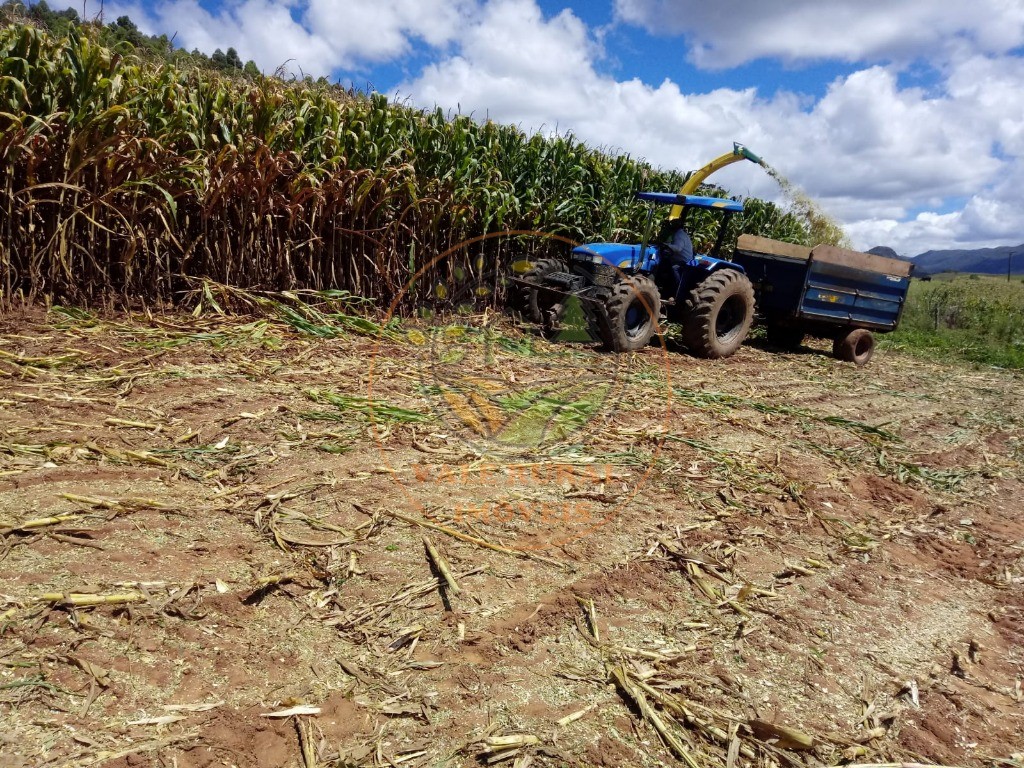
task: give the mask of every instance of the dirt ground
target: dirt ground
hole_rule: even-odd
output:
[[[1024,766],[1024,375],[934,363],[887,350],[863,370],[834,360],[817,344],[787,355],[748,344],[731,360],[703,362],[670,347],[617,358],[580,345],[551,344],[480,317],[443,329],[389,329],[379,338],[336,329],[303,332],[275,317],[107,316],[40,310],[0,316],[0,766],[474,766],[772,766],[901,763]]]

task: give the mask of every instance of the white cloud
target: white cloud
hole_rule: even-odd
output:
[[[126,10],[148,32],[177,33],[177,43],[209,52],[231,46],[269,71],[291,58],[293,69],[317,75],[394,60],[414,50],[431,52],[434,60],[395,91],[423,107],[439,106],[536,129],[570,131],[590,143],[639,156],[666,168],[693,169],[740,141],[764,157],[845,224],[857,246],[888,245],[905,254],[941,247],[989,246],[1024,241],[1024,58],[1002,52],[1024,41],[1024,4],[1018,0],[979,0],[962,7],[926,0],[842,2],[838,0],[740,1],[726,5],[685,0],[615,0],[619,17],[664,34],[685,34],[698,61],[724,66],[765,55],[793,61],[811,58],[904,59],[928,52],[942,78],[928,90],[900,86],[897,65],[868,66],[832,82],[820,99],[780,91],[767,98],[753,88],[687,93],[669,78],[659,83],[617,79],[598,68],[603,56],[599,34],[569,10],[545,17],[535,0],[233,0],[213,14],[193,0],[157,0],[146,14],[139,5],[106,6],[108,19]],[[760,168],[742,162],[713,177],[735,193],[779,199],[779,189]]]
[[[959,217],[958,213],[939,214],[931,212],[923,212],[908,221],[898,221],[891,219],[869,219],[856,222],[847,226],[846,231],[860,248],[869,248],[875,245],[884,245],[892,248],[901,255],[910,256],[929,250],[938,250],[961,247],[957,239]],[[983,247],[988,243],[978,242],[964,247]]]
[[[384,61],[408,53],[415,38],[433,47],[440,47],[452,40],[465,18],[475,12],[474,0],[310,0],[304,18],[306,25],[327,41],[338,55],[343,67],[350,68],[362,63]]]
[[[994,139],[999,142],[1001,151],[1010,155],[1024,156],[1024,59],[1017,57],[992,57],[974,56],[958,63],[952,70],[947,81],[947,91],[952,99],[972,105],[972,110],[965,117],[975,125],[992,123],[996,126]]]
[[[928,250],[992,247],[1024,244],[1024,222],[1021,215],[1024,210],[1024,160],[1018,159],[999,167],[999,181],[969,196],[963,205],[947,212],[922,211],[909,218],[887,216],[882,209],[855,219],[846,225],[846,229],[853,239],[863,247],[879,244],[888,245],[903,255],[912,255]]]
[[[737,139],[761,154],[845,223],[859,248],[884,243],[915,252],[954,243],[991,245],[1000,237],[1024,239],[1020,217],[1010,202],[995,204],[995,189],[1008,163],[995,152],[996,141],[1004,153],[1024,152],[1024,96],[1016,84],[1024,81],[1024,63],[1017,59],[974,56],[952,66],[946,87],[929,92],[914,88],[901,88],[894,71],[877,65],[835,80],[816,104],[788,92],[762,99],[755,89],[721,89],[703,94],[685,94],[669,79],[654,87],[638,80],[618,81],[594,68],[599,52],[589,29],[568,11],[545,20],[533,0],[492,0],[458,40],[460,54],[428,66],[417,79],[399,88],[423,106],[441,105],[534,129],[570,130],[591,143],[619,148],[666,167],[693,168],[726,150]],[[779,189],[761,170],[747,163],[726,168],[715,180],[737,193],[780,199]],[[971,198],[960,212],[920,213],[902,224],[909,212],[936,206],[953,197]]]
[[[342,59],[341,53],[323,37],[308,30],[293,16],[294,4],[262,0],[249,0],[228,6],[215,15],[205,10],[194,0],[173,0],[157,4],[153,12],[159,28],[177,33],[177,42],[187,49],[197,48],[206,53],[234,47],[243,60],[253,59],[262,70],[272,73],[280,67],[289,72],[317,75],[328,75]]]
[[[534,0],[491,0],[477,19],[464,30],[460,39],[460,55],[427,67],[413,86],[399,86],[399,92],[410,92],[419,103],[458,104],[482,117],[485,112],[495,119],[526,123],[535,129],[545,124],[553,128],[553,118],[574,124],[593,118],[595,106],[587,96],[596,81],[591,68],[589,51],[593,48],[586,26],[568,10],[549,20],[544,20]]]
[[[878,66],[836,80],[810,112],[782,116],[800,142],[784,142],[788,149],[787,166],[800,178],[814,179],[813,192],[828,197],[853,197],[897,200],[910,198],[915,202],[962,193],[965,188],[974,188],[990,179],[1000,164],[990,153],[993,138],[991,121],[976,114],[970,101],[943,94],[929,95],[917,89],[900,89],[893,73]],[[804,141],[817,139],[818,144],[805,152]]]
[[[352,70],[373,63],[392,60],[409,52],[415,43],[438,49],[453,39],[462,23],[476,12],[476,0],[228,0],[215,12],[208,11],[196,0],[158,0],[154,3],[132,2],[106,4],[103,17],[108,21],[126,14],[146,33],[173,36],[175,44],[188,50],[197,49],[205,53],[234,47],[243,60],[252,59],[265,71],[273,72],[280,67],[291,74],[330,75],[339,69]],[[75,0],[50,0],[54,6],[81,7]]]
[[[691,60],[705,68],[727,68],[762,57],[777,57],[785,61],[825,59],[853,62],[885,60],[908,61],[916,57],[952,57],[964,49],[991,54],[1002,54],[1024,43],[1024,5],[1017,0],[975,0],[969,3],[951,3],[932,0],[767,0],[735,0],[729,3],[708,3],[701,0],[614,0],[618,19],[642,26],[653,34],[686,35]]]

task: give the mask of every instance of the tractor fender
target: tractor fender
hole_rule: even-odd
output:
[[[746,274],[745,269],[737,263],[704,255],[698,255],[694,257],[689,266],[696,268],[708,274],[711,274],[722,269],[732,269],[742,274]]]

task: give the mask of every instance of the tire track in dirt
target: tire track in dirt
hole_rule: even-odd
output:
[[[4,621],[0,659],[33,666],[0,667],[4,682],[38,679],[72,695],[29,684],[0,703],[25,748],[0,747],[13,764],[39,764],[42,743],[52,764],[152,741],[154,727],[126,724],[162,714],[165,703],[225,702],[164,727],[187,740],[158,752],[181,765],[274,765],[299,759],[295,723],[268,720],[259,714],[295,701],[318,705],[322,714],[307,719],[325,757],[343,754],[355,762],[427,750],[422,760],[475,765],[473,741],[488,729],[535,731],[543,741],[533,755],[540,765],[661,765],[673,759],[646,722],[608,682],[605,660],[624,663],[636,676],[727,729],[728,714],[794,726],[818,736],[817,759],[830,764],[876,728],[862,758],[878,762],[927,760],[975,766],[1008,753],[1023,725],[1013,684],[1024,672],[1022,644],[1021,400],[1015,374],[966,370],[883,354],[869,370],[855,370],[814,354],[770,355],[752,347],[719,364],[672,356],[672,386],[692,394],[674,403],[669,421],[649,408],[658,381],[644,379],[643,354],[619,404],[584,453],[613,467],[609,476],[543,480],[498,469],[473,482],[420,483],[427,464],[455,470],[480,458],[460,453],[446,427],[393,424],[374,437],[360,416],[311,401],[307,389],[365,395],[364,359],[374,345],[365,338],[315,342],[281,329],[275,349],[249,341],[217,348],[193,341],[166,349],[123,347],[128,341],[164,338],[147,325],[58,330],[37,317],[0,328],[6,342],[39,357],[83,349],[79,362],[0,384],[0,520],[80,511],[99,549],[38,533],[11,534],[0,568]],[[423,518],[514,548],[575,531],[571,520],[475,519],[455,512],[517,492],[532,504],[584,497],[599,512],[614,508],[647,459],[653,480],[600,529],[545,553],[573,570],[487,551],[430,531],[467,593],[455,599],[438,588],[422,548],[422,528],[355,510],[405,509],[403,482],[421,494]],[[152,603],[32,614],[38,593],[151,582]],[[402,372],[400,348],[374,396],[405,408],[423,408],[424,396]],[[168,508],[96,508],[60,494],[113,499],[150,498]],[[724,760],[725,747],[683,726],[712,765]],[[110,672],[88,709],[94,677],[68,660],[74,655]],[[274,529],[302,540],[348,539],[334,546],[275,543]],[[368,621],[343,630],[346,620],[380,602]],[[303,519],[369,534],[362,538],[310,526]],[[591,600],[602,647],[587,640]],[[590,705],[595,707],[564,728],[553,723]],[[231,320],[216,320],[218,339],[231,339]],[[879,439],[862,425],[892,431],[899,440]],[[122,766],[149,759],[142,753],[121,758]],[[259,578],[290,577],[259,590]],[[529,357],[514,372],[529,377]],[[74,742],[68,726],[93,743]]]

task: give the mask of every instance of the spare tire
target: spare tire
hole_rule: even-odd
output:
[[[721,269],[708,276],[691,291],[687,304],[687,313],[683,323],[683,339],[689,349],[698,356],[713,359],[728,357],[735,353],[746,338],[753,322],[755,299],[752,285],[745,275],[733,269]]]
[[[858,366],[864,366],[869,362],[873,355],[875,343],[873,335],[868,329],[855,329],[847,333],[839,336],[835,339],[833,347],[833,354],[837,359],[854,363]]]

